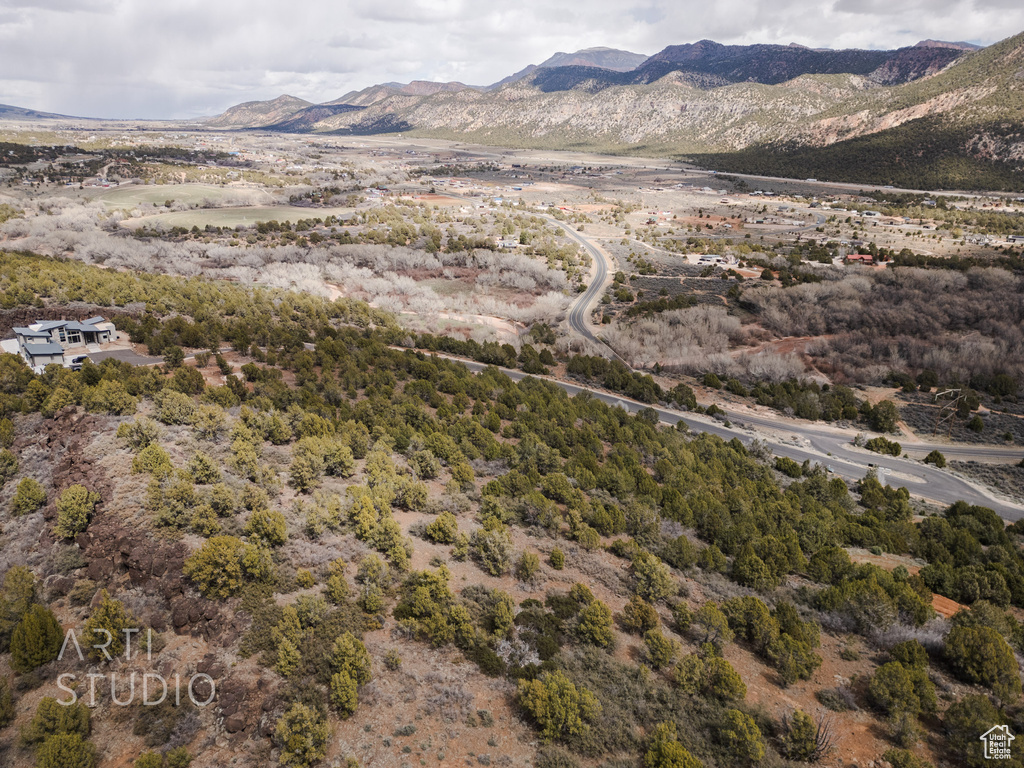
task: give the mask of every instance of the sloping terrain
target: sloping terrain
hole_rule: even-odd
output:
[[[256,101],[246,102],[232,107],[220,115],[207,121],[206,125],[213,128],[235,129],[261,127],[285,120],[300,110],[312,106],[311,102],[287,95],[283,95],[275,99],[268,101]]]

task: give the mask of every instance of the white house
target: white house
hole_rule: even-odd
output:
[[[65,356],[65,350],[83,347],[88,351],[99,351],[99,345],[113,341],[117,335],[114,325],[99,315],[83,321],[38,321],[26,327],[14,327],[15,339],[7,340],[3,347],[7,351],[19,353],[34,370],[41,371],[48,364],[71,365],[71,358],[78,355]]]

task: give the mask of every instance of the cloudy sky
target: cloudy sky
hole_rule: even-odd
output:
[[[313,101],[326,101],[375,83],[421,79],[487,84],[558,52],[603,45],[650,55],[668,46],[706,38],[729,44],[794,42],[813,47],[896,48],[924,39],[963,40],[986,45],[1024,30],[1024,4],[1017,0],[644,0],[507,0],[502,4],[468,0],[21,0],[0,0],[0,103],[74,115],[119,118],[185,118],[218,113],[234,103],[289,94]]]

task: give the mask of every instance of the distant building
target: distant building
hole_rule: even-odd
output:
[[[845,262],[848,264],[854,264],[873,265],[875,262],[874,257],[870,254],[850,254],[845,257]]]
[[[115,326],[99,315],[83,321],[39,321],[28,326],[14,328],[15,339],[4,340],[3,350],[21,355],[32,368],[40,371],[47,365],[55,363],[69,367],[73,355],[65,359],[65,351],[84,347],[86,351],[99,351],[99,346],[113,341],[116,337]]]

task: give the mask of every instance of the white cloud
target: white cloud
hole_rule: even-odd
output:
[[[813,47],[891,48],[928,38],[989,43],[1024,29],[1024,9],[1018,0],[789,0],[681,0],[644,0],[632,3],[603,0],[533,0],[495,5],[465,0],[307,0],[287,3],[262,0],[178,0],[170,4],[143,0],[0,0],[0,39],[5,67],[0,68],[0,102],[54,112],[104,117],[187,117],[216,113],[236,102],[274,97],[285,92],[313,101],[331,100],[348,91],[387,81],[458,79],[471,84],[488,84],[555,53],[602,45],[652,54],[669,45],[708,39],[730,44],[795,42]]]

